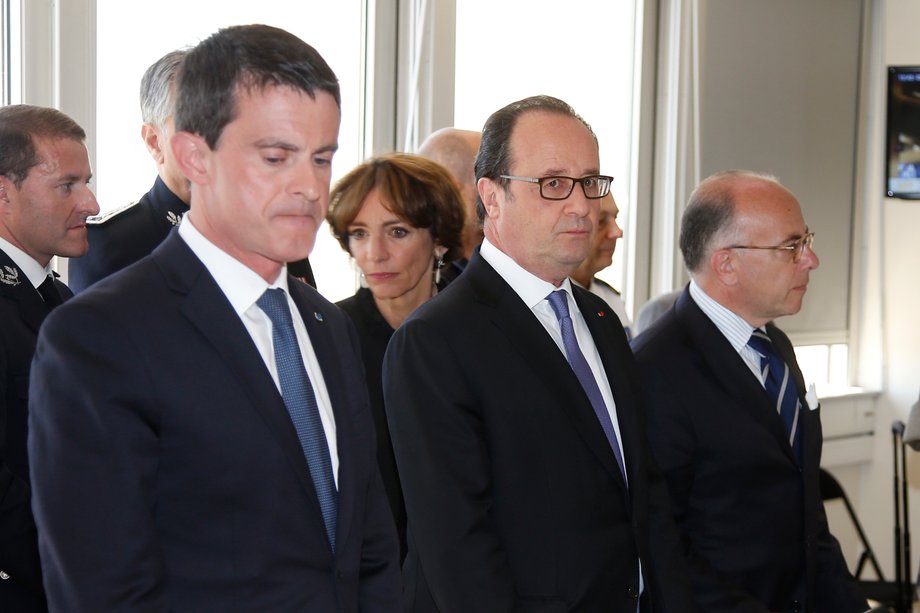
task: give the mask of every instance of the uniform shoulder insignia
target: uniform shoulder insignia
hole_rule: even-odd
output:
[[[129,211],[138,205],[140,201],[138,201],[110,210],[105,213],[87,218],[86,223],[89,225],[101,225]]]

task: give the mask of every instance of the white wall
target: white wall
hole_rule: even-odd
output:
[[[863,158],[859,169],[863,182],[854,228],[854,290],[860,295],[855,304],[853,348],[856,357],[855,384],[882,391],[877,408],[874,453],[871,463],[835,472],[849,493],[887,578],[892,579],[894,574],[892,421],[905,419],[920,390],[920,205],[920,201],[893,200],[884,197],[885,70],[888,65],[920,65],[920,40],[915,31],[920,19],[920,4],[914,0],[874,0],[871,4],[871,51],[868,69],[869,93],[863,105]],[[910,480],[911,532],[915,535],[911,565],[913,580],[917,577],[920,539],[920,454],[908,450]]]

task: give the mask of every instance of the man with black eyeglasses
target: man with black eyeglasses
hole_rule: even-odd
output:
[[[407,507],[409,552],[404,567],[404,603],[408,612],[551,611],[681,612],[694,610],[663,478],[651,463],[630,350],[617,315],[599,298],[570,282],[569,276],[588,254],[598,222],[600,200],[609,192],[611,177],[600,174],[597,137],[567,103],[544,95],[513,102],[487,120],[475,166],[478,188],[478,210],[486,236],[465,270],[448,288],[420,308],[393,336],[385,356],[384,383],[387,413]]]
[[[776,318],[799,312],[811,273],[820,263],[813,249],[814,234],[806,225],[797,199],[774,178],[745,171],[727,171],[708,177],[694,191],[681,221],[680,246],[691,280],[672,308],[633,342],[648,413],[650,442],[657,462],[667,477],[675,517],[681,532],[698,609],[712,613],[777,612],[856,613],[868,609],[845,565],[838,543],[829,533],[819,488],[819,469],[822,439],[819,406],[813,387],[807,390],[789,339],[772,323]]]

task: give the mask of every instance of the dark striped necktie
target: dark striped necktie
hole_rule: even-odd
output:
[[[788,366],[775,351],[772,341],[766,333],[759,329],[755,329],[747,344],[761,355],[761,370],[765,388],[784,424],[789,443],[795,453],[797,460],[801,460],[801,443],[799,433],[799,404],[795,381]]]

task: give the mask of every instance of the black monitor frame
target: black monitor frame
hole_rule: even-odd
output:
[[[886,149],[885,162],[885,191],[887,198],[920,199],[920,66],[888,66]]]

